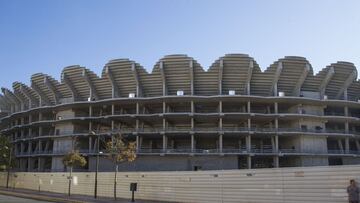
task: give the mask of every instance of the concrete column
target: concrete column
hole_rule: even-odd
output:
[[[275,128],[277,132],[279,128],[278,123],[278,118],[275,118]]]
[[[28,157],[28,166],[27,171],[30,172],[31,170],[31,164],[32,166],[31,162],[31,158],[29,157]]]
[[[348,135],[349,131],[349,123],[347,120],[345,123],[345,133],[347,133]]]
[[[249,100],[247,103],[247,109],[248,111],[246,112],[251,113],[251,104]]]
[[[37,136],[43,136],[42,132],[43,134],[43,129],[40,125],[39,130],[39,135]]]
[[[263,140],[261,138],[260,143],[260,151],[263,152]]]
[[[165,154],[167,147],[167,136],[165,135],[163,135],[163,151]]]
[[[93,109],[91,105],[89,107],[89,117],[92,117],[93,115]]]
[[[30,154],[32,150],[31,147],[32,149],[32,144],[30,140],[28,143],[28,153]]]
[[[247,163],[248,169],[251,169],[252,159],[251,161],[251,156],[249,156],[251,155],[247,156]]]
[[[41,144],[41,140],[39,138],[38,143],[38,150],[40,154],[42,150]]]
[[[338,145],[340,150],[343,151],[344,151],[343,144],[342,145],[342,140],[340,139],[338,139]]]
[[[278,114],[278,103],[276,101],[274,104],[274,113],[277,114]]]
[[[89,136],[89,145],[88,149],[89,147],[89,152],[93,151],[92,150],[92,138],[93,137]]]
[[[29,132],[28,133],[29,135],[27,136],[32,137],[32,130],[31,126],[28,130]]]
[[[251,135],[247,135],[246,140],[246,148],[248,153],[252,152],[251,151]]]
[[[251,130],[251,119],[249,119],[251,118],[247,119],[247,127],[250,132]]]
[[[113,103],[111,106],[112,109],[111,110],[112,113],[110,114],[115,115],[115,105]]]
[[[166,131],[167,125],[166,124],[166,120],[167,119],[163,118],[163,130]]]
[[[274,138],[275,138],[275,152],[277,153],[279,150],[279,139],[277,138],[279,138],[277,134]]]
[[[280,157],[277,156],[273,157],[273,162],[274,168],[278,168],[279,166],[279,158]]]
[[[41,170],[41,159],[42,158],[38,157],[38,166],[37,171],[40,172]]]
[[[194,134],[191,134],[191,152],[194,152],[195,146],[195,141]]]
[[[22,141],[20,144],[20,151],[22,155],[24,152],[24,143]]]
[[[167,103],[163,102],[163,113],[166,113],[166,104]]]
[[[222,101],[219,101],[219,113],[222,113],[223,112],[222,105]]]
[[[195,110],[194,101],[191,101],[191,113],[195,113]]]
[[[39,116],[39,121],[43,120],[42,119],[42,113],[40,111]]]
[[[193,117],[191,119],[191,131],[194,131],[195,129],[195,121]]]
[[[349,111],[347,106],[345,106],[344,109],[344,114],[346,117],[349,116]]]
[[[360,141],[359,140],[355,140],[355,143],[358,151],[360,151]]]
[[[222,121],[224,120],[221,118],[219,118],[218,126],[220,131],[222,131],[223,123]]]
[[[346,137],[345,140],[345,153],[349,153],[350,149],[349,142],[349,137]]]
[[[140,146],[140,139],[138,134],[136,137],[136,152],[139,152]]]
[[[223,149],[223,134],[220,134],[219,137],[219,152],[222,153]]]

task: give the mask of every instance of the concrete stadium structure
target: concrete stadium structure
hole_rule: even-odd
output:
[[[245,54],[228,54],[215,61],[206,72],[193,58],[183,55],[169,55],[159,60],[149,74],[139,63],[126,59],[112,60],[106,64],[100,77],[88,69],[78,66],[64,67],[60,82],[48,75],[40,73],[31,76],[31,87],[19,82],[13,82],[13,91],[3,88],[0,97],[1,115],[0,128],[3,135],[11,138],[20,171],[63,171],[62,156],[74,147],[87,157],[89,163],[82,170],[94,171],[95,167],[96,145],[100,142],[100,151],[104,151],[104,142],[111,139],[114,134],[120,133],[132,140],[136,141],[138,158],[135,162],[122,164],[120,168],[127,170],[149,171],[154,170],[198,170],[252,168],[356,164],[360,164],[360,83],[357,79],[357,71],[355,66],[348,62],[333,63],[314,75],[312,66],[305,58],[291,56],[279,59],[262,72],[254,59]],[[112,163],[102,153],[100,163],[100,171],[113,171]]]

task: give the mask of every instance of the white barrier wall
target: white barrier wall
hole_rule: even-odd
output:
[[[135,194],[136,199],[143,199],[182,202],[257,202],[275,203],[326,202],[347,202],[346,188],[350,179],[355,179],[360,182],[360,165],[354,166],[344,166],[289,168],[263,169],[214,171],[192,171],[170,172],[122,172],[118,174],[118,180],[117,197],[130,198],[129,184],[132,182],[138,182],[138,190]],[[56,192],[67,193],[68,185],[67,173],[12,173],[10,180],[10,187],[38,190]],[[72,189],[72,194],[80,194],[93,195],[94,189],[94,173],[74,173],[74,178]],[[98,178],[98,195],[113,197],[113,183],[114,173],[99,173]],[[6,186],[6,173],[0,173],[0,186]]]

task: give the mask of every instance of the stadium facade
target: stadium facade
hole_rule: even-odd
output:
[[[104,150],[104,142],[119,133],[136,142],[138,158],[135,162],[120,164],[123,170],[149,171],[154,170],[202,170],[325,165],[360,164],[360,83],[357,79],[357,71],[355,66],[348,62],[333,63],[314,75],[312,65],[304,58],[291,56],[279,59],[262,72],[254,59],[245,54],[229,54],[217,59],[206,72],[193,58],[183,55],[169,55],[159,60],[149,74],[139,63],[126,59],[112,60],[106,64],[100,77],[88,69],[78,66],[71,66],[63,69],[60,82],[48,75],[40,73],[32,75],[30,87],[17,81],[13,83],[13,90],[3,88],[0,98],[1,114],[0,128],[2,135],[11,138],[19,170],[24,171],[63,171],[62,156],[72,149],[78,149],[88,160],[88,165],[82,169],[92,171],[95,167],[95,157],[98,153],[97,144]],[[113,171],[112,164],[102,152],[100,162],[100,171]]]

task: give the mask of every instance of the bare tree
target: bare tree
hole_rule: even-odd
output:
[[[78,151],[72,150],[64,156],[62,161],[65,166],[70,168],[70,176],[67,178],[69,179],[68,194],[70,196],[71,185],[72,179],[72,175],[73,167],[80,166],[82,167],[86,165],[87,161],[86,160]]]
[[[108,158],[113,162],[115,166],[114,187],[114,197],[115,201],[117,198],[116,194],[117,186],[117,176],[119,164],[123,162],[131,162],[135,160],[136,158],[136,144],[135,142],[131,142],[125,139],[120,135],[122,134],[118,134],[114,136],[112,140],[106,143],[106,153],[108,154]]]

